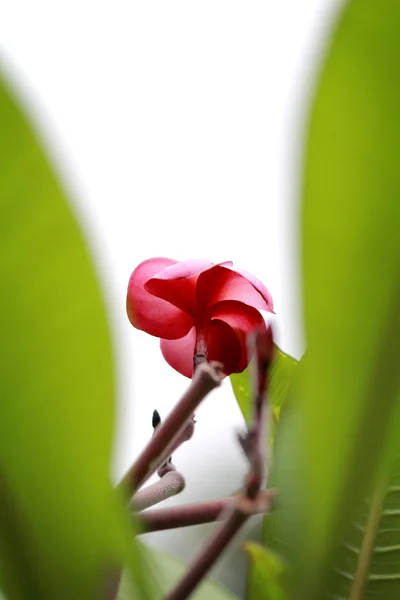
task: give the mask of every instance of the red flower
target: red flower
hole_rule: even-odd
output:
[[[272,298],[266,287],[257,279],[245,271],[233,269],[231,262],[216,264],[201,259],[179,262],[166,258],[152,258],[141,263],[133,272],[129,282],[127,296],[127,311],[129,319],[133,326],[161,339],[161,350],[166,361],[176,370],[187,377],[192,377],[194,354],[205,354],[208,359],[223,362],[225,374],[244,371],[250,359],[247,352],[246,337],[249,332],[257,328],[265,328],[265,322],[258,309],[274,312]]]

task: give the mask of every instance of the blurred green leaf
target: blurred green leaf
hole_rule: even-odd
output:
[[[248,582],[247,600],[286,600],[286,594],[283,587],[282,579],[286,569],[285,565],[281,559],[271,551],[264,547],[252,542],[248,542],[243,546],[250,559],[250,568]]]
[[[400,421],[400,404],[398,403],[390,425],[390,430],[385,443],[385,448],[378,470],[377,481],[368,498],[364,497],[361,501],[354,516],[347,525],[346,531],[339,544],[332,566],[329,587],[332,596],[358,600],[362,598],[378,598],[396,599],[400,597]]]
[[[183,561],[169,554],[144,545],[140,544],[143,556],[147,561],[147,565],[150,571],[152,571],[154,583],[149,600],[162,600],[184,574],[188,567]],[[191,596],[195,600],[237,600],[237,597],[228,590],[210,579],[205,579]],[[124,576],[118,597],[118,600],[134,600],[136,597],[132,590],[132,586],[127,577]]]
[[[399,455],[393,466],[392,473],[389,483],[385,480],[379,483],[369,502],[363,501],[355,517],[350,523],[346,534],[341,543],[334,561],[334,576],[331,577],[330,590],[339,597],[350,598],[357,600],[363,598],[400,598],[400,457]]]
[[[300,380],[296,404],[277,445],[276,470],[281,472],[280,481],[285,527],[295,551],[293,596],[296,600],[325,597],[326,589],[340,544],[364,494],[370,491],[396,404],[400,381],[399,370],[400,313],[398,308],[400,287],[400,117],[400,80],[396,75],[400,61],[400,4],[392,0],[356,0],[348,4],[338,25],[321,74],[310,120],[305,165],[303,219],[303,256],[306,333],[309,348]],[[398,564],[391,567],[397,574]]]
[[[271,366],[268,396],[273,408],[274,416],[278,419],[281,408],[287,395],[294,371],[298,361],[275,345],[275,352],[274,359]],[[252,415],[252,364],[250,363],[249,367],[241,373],[231,375],[230,377],[234,393],[244,417],[248,423]]]
[[[0,326],[0,560],[3,586],[7,596],[14,599],[85,600],[104,598],[117,579],[119,566],[125,558],[129,543],[128,526],[123,519],[110,483],[109,472],[114,420],[114,377],[111,343],[104,304],[93,266],[81,233],[63,192],[28,121],[4,83],[0,81],[0,277],[2,288]]]

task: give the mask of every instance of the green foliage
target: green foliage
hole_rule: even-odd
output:
[[[4,591],[12,599],[85,600],[105,598],[105,592],[117,579],[119,566],[126,556],[129,540],[129,525],[122,519],[109,478],[110,458],[114,418],[114,378],[111,343],[104,305],[90,257],[65,196],[27,120],[3,82],[0,81],[0,279],[1,283],[0,352],[1,373],[0,386],[0,566]]]
[[[332,571],[338,563],[351,521],[356,518],[364,495],[371,492],[397,402],[400,383],[398,364],[400,332],[400,314],[398,308],[400,285],[400,183],[398,158],[400,154],[400,80],[395,77],[400,59],[400,5],[393,1],[356,0],[348,5],[337,28],[323,68],[312,110],[306,152],[303,197],[303,253],[305,321],[308,350],[296,390],[296,404],[288,415],[277,444],[276,471],[282,491],[282,534],[293,549],[293,596],[296,600],[326,597],[333,577]],[[390,559],[390,573],[397,578],[400,566]]]
[[[244,547],[251,561],[247,596],[247,600],[286,600],[286,594],[283,585],[283,576],[286,570],[286,566],[280,558],[268,549],[252,542],[247,542]]]
[[[282,351],[278,346],[275,346],[275,353],[269,375],[270,379],[269,386],[269,400],[272,406],[274,417],[278,420],[281,408],[287,396],[294,372],[298,361],[296,359]],[[234,393],[244,417],[247,422],[251,419],[252,413],[252,364],[250,363],[249,367],[241,373],[231,375],[230,377]]]
[[[389,482],[385,479],[377,484],[369,502],[363,501],[357,511],[356,517],[350,522],[334,562],[334,570],[329,589],[338,596],[347,598],[400,598],[400,456],[393,465],[392,472]]]
[[[183,561],[167,553],[140,544],[141,550],[144,557],[148,562],[148,568],[152,572],[153,580],[149,600],[162,600],[166,593],[170,591],[177,582],[184,575],[187,566]],[[236,600],[235,596],[222,586],[209,579],[203,581],[196,591],[192,595],[193,600]],[[124,577],[117,600],[131,600],[136,597],[132,592],[132,586],[126,577]]]

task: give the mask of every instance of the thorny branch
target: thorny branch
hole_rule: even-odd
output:
[[[264,477],[264,454],[263,450],[265,438],[264,431],[264,412],[266,401],[266,395],[268,370],[273,354],[273,339],[271,326],[265,331],[259,331],[255,333],[251,340],[255,350],[254,413],[252,424],[249,429],[246,436],[239,438],[250,464],[250,469],[244,483],[244,489],[234,498],[232,507],[224,522],[211,540],[194,561],[185,575],[166,598],[166,600],[185,600],[193,591],[250,516],[254,514],[260,502],[260,492]]]

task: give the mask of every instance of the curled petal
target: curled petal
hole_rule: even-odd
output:
[[[191,379],[193,372],[193,361],[196,338],[196,331],[193,326],[188,333],[183,337],[174,340],[162,339],[160,341],[160,347],[163,355],[168,364],[181,374]]]
[[[232,269],[247,279],[253,286],[261,295],[267,304],[269,308],[268,307],[268,312],[274,313],[273,306],[273,300],[271,295],[269,291],[263,283],[257,278],[253,275],[244,270],[240,269]]]
[[[240,365],[242,352],[241,343],[235,332],[227,322],[214,318],[209,324],[207,328],[206,335],[209,361],[220,361],[223,365],[223,371],[225,375],[229,375],[234,372],[238,372]]]
[[[240,363],[242,354],[241,343],[238,337],[230,326],[222,320],[215,319],[209,323],[205,333],[207,347],[208,361],[220,361],[224,366],[224,373],[227,375],[236,372]],[[191,378],[193,373],[193,360],[195,351],[196,337],[196,330],[194,326],[185,337],[174,340],[161,339],[160,343],[161,351],[167,363],[184,376]]]
[[[215,264],[206,259],[191,259],[185,261],[175,262],[172,264],[167,266],[157,273],[152,278],[164,280],[172,280],[186,278],[193,276],[214,266]]]
[[[170,303],[162,299],[156,297],[146,291],[145,284],[152,276],[164,268],[168,266],[172,265],[176,262],[171,259],[159,257],[146,260],[136,267],[131,276],[128,286],[126,306],[128,317],[133,326],[146,332],[154,336],[169,339],[173,339],[180,338],[185,335],[193,325],[193,320],[189,315]]]
[[[197,314],[196,300],[196,287],[197,281],[201,273],[208,270],[213,267],[213,263],[204,259],[194,259],[171,264],[156,274],[146,283],[145,288],[148,292],[171,303],[193,317]],[[230,266],[233,263],[223,263]]]
[[[272,303],[272,299],[268,291],[262,283],[254,277],[244,272],[241,273],[226,266],[217,265],[200,274],[198,278],[196,293],[197,293],[197,302],[201,313],[207,312],[212,306],[218,302],[228,300],[236,300],[258,309],[273,312]]]
[[[240,343],[241,349],[241,354],[240,359],[234,372],[241,372],[246,368],[251,358],[248,353],[247,337],[249,333],[257,329],[266,329],[265,321],[257,309],[238,301],[229,300],[219,302],[213,306],[211,315],[212,323],[215,318],[228,324],[234,331]]]

